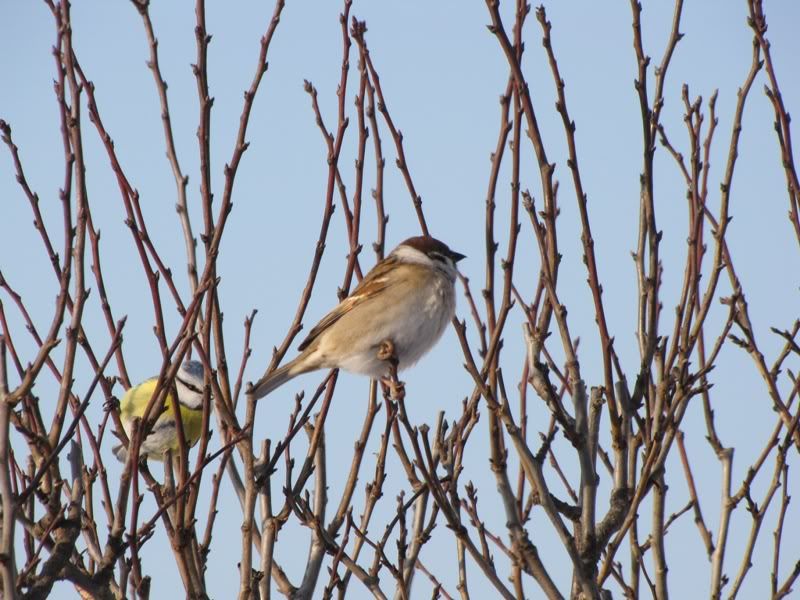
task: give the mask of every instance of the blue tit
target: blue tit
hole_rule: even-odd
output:
[[[189,447],[193,446],[200,438],[202,426],[202,412],[204,377],[204,369],[199,361],[187,361],[178,370],[175,379],[182,424],[186,442]],[[156,421],[151,431],[141,445],[140,456],[162,461],[167,450],[177,451],[179,443],[174,411],[173,395],[171,390],[167,395],[164,405],[164,409]],[[155,390],[158,378],[154,377],[128,389],[120,403],[120,419],[129,439],[132,434],[132,425],[135,418],[141,418]],[[128,449],[121,444],[112,449],[116,457],[122,462],[126,462],[128,457]]]

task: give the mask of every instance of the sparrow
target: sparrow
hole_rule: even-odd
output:
[[[188,361],[180,367],[175,377],[175,383],[181,415],[181,421],[187,445],[191,447],[199,440],[202,428],[204,373],[203,365],[197,361]],[[168,450],[177,451],[179,443],[174,411],[173,394],[169,391],[163,409],[151,431],[140,445],[140,456],[162,461]],[[133,419],[141,418],[156,388],[158,377],[154,377],[128,389],[120,402],[120,416],[123,427],[129,439],[132,434]],[[111,450],[120,462],[127,462],[128,448],[120,444]]]
[[[397,246],[390,254],[371,269],[348,297],[321,319],[299,346],[300,354],[286,365],[266,373],[253,387],[254,398],[261,398],[298,375],[315,370],[336,368],[377,379],[390,375],[386,349],[387,344],[399,371],[412,366],[436,344],[455,313],[455,281],[457,274],[456,263],[465,257],[431,236],[410,237]]]

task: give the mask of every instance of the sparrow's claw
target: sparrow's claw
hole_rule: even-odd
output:
[[[400,399],[405,397],[405,385],[402,381],[395,379],[392,383],[391,387],[392,397],[396,399]]]
[[[394,344],[391,339],[385,339],[380,343],[377,353],[377,359],[385,361],[389,364],[389,375],[381,378],[382,383],[389,389],[391,398],[396,400],[405,397],[404,384],[397,379],[398,361]]]
[[[379,360],[392,361],[392,360],[396,361],[395,348],[393,342],[389,339],[384,339],[380,344],[377,353],[377,357]]]
[[[393,377],[382,377],[381,382],[389,391],[389,397],[393,400],[397,400],[405,397],[405,383]]]

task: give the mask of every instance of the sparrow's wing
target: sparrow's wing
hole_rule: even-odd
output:
[[[394,257],[390,256],[379,263],[366,275],[352,293],[321,319],[299,346],[298,350],[303,351],[324,331],[346,314],[360,304],[380,293],[391,285],[387,274],[396,261]]]

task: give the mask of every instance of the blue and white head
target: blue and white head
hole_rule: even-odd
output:
[[[204,383],[204,369],[201,362],[193,360],[189,360],[184,363],[177,372],[175,379],[175,385],[177,390],[179,403],[186,407],[194,410],[198,410],[202,407]]]

